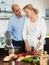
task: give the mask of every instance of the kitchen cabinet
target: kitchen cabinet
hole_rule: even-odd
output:
[[[49,55],[49,38],[44,39],[46,40],[46,44],[44,46],[44,51],[47,51]]]
[[[9,18],[13,15],[11,11],[1,11],[0,14],[0,20],[9,20]]]
[[[0,0],[0,20],[4,19],[5,18],[6,19],[7,17],[7,19],[11,17],[12,13],[11,6],[14,2],[14,0],[9,0],[11,1],[7,0]]]

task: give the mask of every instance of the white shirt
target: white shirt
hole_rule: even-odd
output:
[[[31,46],[37,47],[36,46],[40,40],[41,44],[42,43],[43,43],[43,42],[45,38],[46,32],[46,24],[43,18],[42,17],[38,17],[40,18],[35,22],[34,23],[30,21],[30,19],[26,17],[26,19],[24,23],[23,34],[23,39],[26,40],[27,39],[28,40],[28,44]],[[41,39],[39,40],[37,39],[41,34]],[[42,44],[41,47],[42,48],[43,48],[43,44]]]

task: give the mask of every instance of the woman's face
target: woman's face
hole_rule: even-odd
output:
[[[33,10],[30,10],[26,8],[25,11],[27,17],[31,17],[33,14],[34,13]]]

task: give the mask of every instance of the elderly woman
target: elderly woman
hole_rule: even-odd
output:
[[[30,51],[31,46],[34,46],[34,52],[35,50],[37,54],[37,50],[38,52],[41,48],[43,51],[43,42],[45,38],[46,32],[46,24],[44,20],[41,16],[38,15],[39,11],[40,10],[38,10],[31,5],[33,4],[27,4],[23,9],[23,10],[26,14],[26,19],[24,23],[23,33],[23,37],[25,42],[25,47],[26,51]]]

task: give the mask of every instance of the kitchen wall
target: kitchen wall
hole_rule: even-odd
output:
[[[22,7],[28,3],[32,3],[36,8],[40,10],[40,13],[38,13],[42,16],[45,16],[45,8],[49,6],[47,6],[48,1],[47,4],[45,1],[47,1],[47,0],[14,0],[14,3],[20,4],[18,5],[22,8],[24,8]],[[4,36],[5,31],[7,30],[8,20],[0,20],[0,36]],[[49,21],[47,21],[46,25],[47,23],[47,29],[49,33],[49,28],[48,30],[49,26],[48,23],[49,25]],[[23,12],[22,11],[22,13],[23,13]]]
[[[46,20],[46,21],[47,33],[49,33],[49,20]]]
[[[45,0],[45,5],[46,3],[45,8],[49,8],[49,0]]]
[[[4,38],[4,34],[7,28],[8,22],[8,20],[0,20],[0,36],[2,37],[3,36]]]
[[[49,19],[45,19],[46,23],[47,31],[48,34],[49,32]],[[49,8],[49,0],[45,0],[45,5],[46,3],[45,8],[45,9]]]

